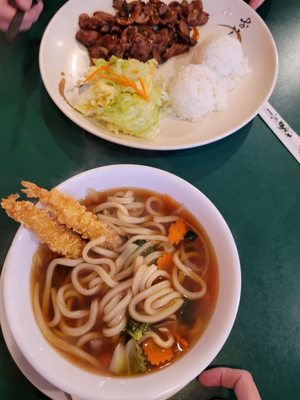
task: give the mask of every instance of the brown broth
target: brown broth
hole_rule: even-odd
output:
[[[205,278],[207,285],[207,292],[201,299],[192,301],[188,299],[187,303],[193,304],[193,311],[190,316],[191,323],[179,325],[178,333],[187,340],[190,349],[203,334],[213,314],[218,294],[219,284],[219,276],[217,262],[215,253],[211,243],[203,227],[187,209],[183,208],[179,213],[191,230],[197,233],[199,237],[193,242],[195,247],[199,252],[203,252],[203,246],[202,242],[199,238],[201,236],[205,243],[209,253],[210,259]],[[181,206],[174,201],[171,204],[165,196],[152,191],[142,189],[130,188],[121,188],[100,192],[92,192],[80,202],[90,210],[105,200],[107,196],[119,191],[132,190],[141,200],[153,195],[156,195],[164,199],[163,212],[170,214],[174,208],[177,209]],[[40,245],[37,250],[33,258],[32,274],[31,278],[32,292],[34,283],[39,281],[41,288],[44,288],[46,271],[48,265],[50,261],[58,256],[50,251],[45,245]],[[62,355],[80,367],[91,372],[114,376],[108,370],[107,363],[116,344],[116,338],[106,339],[106,343],[100,354],[96,354],[104,368],[100,372],[88,363],[78,359],[57,349]],[[68,267],[60,268],[60,272],[54,274],[53,286],[58,287],[65,281],[69,279],[70,270]],[[175,349],[172,363],[189,350]],[[88,306],[85,301],[72,304],[72,309],[76,309],[80,307]],[[102,326],[101,321],[98,321],[95,330],[101,332]],[[190,286],[189,289],[193,290],[193,284],[187,281],[185,286]],[[73,321],[67,319],[67,323],[71,326],[75,326]],[[74,344],[77,338],[69,340],[69,343]],[[160,369],[151,367],[148,372],[154,371]],[[44,317],[51,319],[53,315],[48,315]],[[91,352],[87,345],[84,350]]]

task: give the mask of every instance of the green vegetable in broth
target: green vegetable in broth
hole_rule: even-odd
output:
[[[186,239],[192,241],[196,240],[198,236],[194,231],[190,230],[188,230],[184,237],[184,239]]]
[[[130,339],[125,345],[120,343],[116,346],[110,366],[110,371],[118,375],[128,375],[135,374],[139,372],[147,372],[147,361],[140,347],[134,339]]]
[[[134,340],[138,342],[144,335],[150,329],[151,325],[147,323],[142,323],[137,321],[133,319],[130,319],[127,323],[127,325],[125,331],[127,334],[131,336]]]
[[[196,318],[196,310],[195,303],[189,299],[185,299],[183,304],[177,313],[178,317],[179,318],[181,322],[190,327],[194,325]]]

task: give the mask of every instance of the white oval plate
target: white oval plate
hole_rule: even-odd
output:
[[[271,95],[276,81],[278,69],[278,57],[275,43],[269,29],[259,15],[242,0],[203,0],[204,8],[210,15],[208,23],[199,29],[201,41],[210,33],[220,31],[231,33],[233,27],[240,31],[244,50],[252,71],[230,94],[225,112],[213,112],[198,123],[182,121],[172,116],[166,116],[161,119],[159,133],[155,140],[151,141],[126,135],[117,135],[110,132],[103,125],[92,121],[83,116],[68,105],[59,92],[59,83],[64,72],[66,81],[75,81],[89,66],[89,58],[86,49],[74,38],[78,27],[78,16],[84,12],[90,14],[98,10],[110,12],[116,12],[111,8],[112,0],[70,0],[58,10],[46,29],[41,42],[39,60],[42,79],[51,98],[64,114],[83,129],[97,136],[112,142],[131,147],[152,150],[173,150],[190,148],[207,144],[221,139],[235,132],[246,124],[257,115],[260,109]],[[189,53],[174,58],[159,67],[159,72],[165,76],[171,76],[181,64],[188,64],[191,56],[193,48]],[[229,27],[219,26],[228,25]]]

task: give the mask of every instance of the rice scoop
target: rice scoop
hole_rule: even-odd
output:
[[[235,36],[215,34],[207,37],[202,43],[202,44],[196,47],[191,61],[196,64],[204,63],[216,73],[218,79],[222,80],[228,90],[232,90],[243,76],[246,75],[249,70],[248,66],[248,62],[245,56],[241,42]]]
[[[189,64],[189,65],[181,67],[178,74],[170,80],[169,91],[170,101],[173,110],[179,118],[186,120],[195,121],[199,120],[205,115],[211,112],[221,110],[223,109],[226,101],[226,92],[222,86],[218,84],[218,80],[216,75],[210,68],[203,64]]]
[[[237,38],[229,35],[210,35],[199,45],[194,49],[194,53],[192,57],[192,63],[181,67],[178,74],[172,77],[169,84],[169,94],[171,107],[177,116],[181,119],[191,121],[198,121],[204,116],[212,112],[224,110],[226,107],[228,92],[235,88],[240,81],[249,71],[248,62],[244,54],[242,46]]]

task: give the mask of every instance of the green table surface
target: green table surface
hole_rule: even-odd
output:
[[[13,42],[8,43],[0,36],[0,198],[19,190],[21,179],[27,179],[49,188],[82,171],[99,166],[118,163],[130,163],[154,166],[171,172],[185,179],[201,190],[218,208],[226,220],[235,238],[240,257],[242,274],[242,291],[239,311],[233,329],[223,348],[211,364],[247,368],[253,375],[263,399],[281,400],[286,399],[300,399],[300,244],[300,168],[297,162],[258,116],[236,133],[216,143],[188,150],[161,152],[129,149],[100,139],[82,130],[65,117],[48,96],[41,80],[38,64],[39,43],[44,30],[51,17],[64,2],[60,0],[47,2],[42,16],[30,31],[19,35]],[[270,102],[296,131],[300,132],[300,3],[296,0],[268,0],[258,11],[269,27],[277,44],[279,56],[279,71],[278,80]],[[35,400],[47,399],[23,375],[14,363],[1,335],[0,344],[0,398],[4,400],[30,399]],[[233,399],[231,391],[201,388],[195,380],[171,399],[178,400],[209,399],[216,394]],[[0,210],[0,264],[2,265],[18,225]]]

